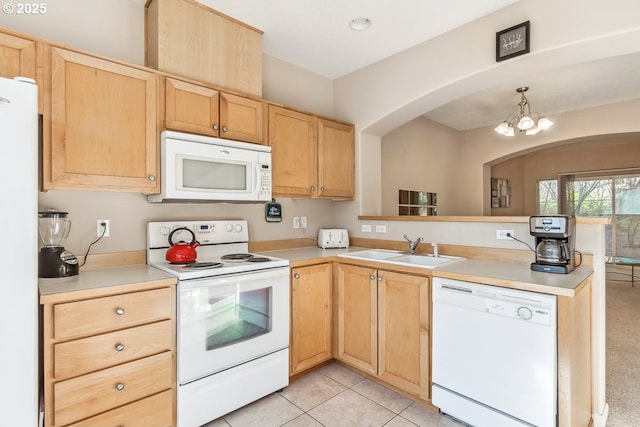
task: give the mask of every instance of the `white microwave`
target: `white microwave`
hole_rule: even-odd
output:
[[[148,202],[215,201],[259,202],[271,200],[271,147],[217,138],[164,130],[161,134],[161,171],[160,194],[148,195]]]

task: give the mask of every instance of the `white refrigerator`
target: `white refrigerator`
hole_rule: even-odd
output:
[[[20,78],[12,79],[0,78],[0,237],[0,258],[4,262],[0,272],[0,363],[2,390],[0,404],[1,425],[34,427],[38,425],[39,378],[38,359],[38,315],[39,311],[38,296],[38,264],[37,260],[38,244],[38,130],[37,87],[33,80]]]

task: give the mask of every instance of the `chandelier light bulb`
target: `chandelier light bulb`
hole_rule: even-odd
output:
[[[527,115],[524,115],[519,121],[517,125],[517,127],[521,130],[527,130],[533,127],[535,123],[534,122],[532,118]]]
[[[537,126],[541,129],[544,130],[549,129],[552,125],[553,127],[554,122],[549,119],[545,117],[541,117],[538,121],[538,122]]]

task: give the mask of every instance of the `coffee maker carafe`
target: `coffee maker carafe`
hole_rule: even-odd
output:
[[[575,233],[575,217],[564,215],[557,215],[553,216],[534,216],[530,217],[530,234],[535,237],[536,243],[535,254],[536,252],[536,258],[535,262],[531,264],[531,270],[538,271],[565,274],[569,273],[575,269],[574,251]]]
[[[40,278],[57,278],[77,275],[79,271],[78,261],[75,255],[63,247],[62,243],[67,237],[70,231],[71,225],[67,212],[53,211],[38,212],[39,234],[42,245],[38,258],[38,270]]]

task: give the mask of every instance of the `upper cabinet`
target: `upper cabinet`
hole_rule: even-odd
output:
[[[206,87],[170,78],[166,78],[165,87],[165,127],[169,129],[211,136],[260,144],[264,144],[264,109],[262,101],[247,98],[222,92]]]
[[[354,131],[353,126],[316,117],[270,104],[269,109],[269,143],[272,148],[273,180],[273,195],[284,197],[302,197],[336,199],[348,199],[354,196]]]
[[[0,77],[11,78],[20,76],[36,79],[36,67],[35,63],[36,55],[36,43],[32,40],[26,39],[3,33],[0,33]]]
[[[124,191],[150,193],[158,192],[157,170],[158,142],[156,107],[158,78],[155,73],[68,50],[48,46],[45,50],[45,69],[45,115],[43,153],[43,189],[74,189]]]
[[[258,97],[262,97],[262,32],[192,0],[149,0],[146,9],[146,64],[159,70]]]

